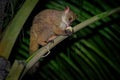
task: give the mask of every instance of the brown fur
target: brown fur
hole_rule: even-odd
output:
[[[51,9],[47,9],[41,12],[37,15],[35,17],[33,21],[33,22],[30,32],[30,53],[32,53],[36,51],[39,47],[39,45],[43,46],[47,45],[50,41],[54,40],[57,36],[62,35],[69,35],[65,32],[65,28],[71,25],[69,24],[76,18],[74,13],[68,8],[70,7],[68,7],[63,11],[53,10]],[[65,25],[65,24],[62,20],[62,15],[64,19],[65,17],[65,21],[67,22],[67,25]],[[62,29],[60,26],[62,23]]]

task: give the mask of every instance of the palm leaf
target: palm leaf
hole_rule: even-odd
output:
[[[85,28],[79,31],[67,39],[65,40],[54,48],[52,50],[50,55],[42,60],[41,61],[41,66],[39,70],[37,75],[35,75],[34,79],[40,80],[38,79],[59,80],[63,79],[62,80],[66,79],[68,80],[72,80],[76,79],[81,80],[85,79],[86,80],[113,80],[119,79],[120,71],[119,67],[120,67],[120,56],[119,52],[120,48],[119,46],[120,42],[119,33],[120,35],[119,29],[120,31],[119,24],[120,26],[119,21],[120,17],[119,14],[115,14],[108,17],[104,18],[101,20],[97,21],[93,24],[91,24]],[[68,0],[59,0],[61,1],[56,0],[52,0],[45,3],[44,8],[49,8],[63,10],[66,5],[70,7],[77,15],[77,19],[73,24],[73,26],[88,19],[93,16],[103,12],[104,11],[110,10],[114,8],[119,6],[118,0],[115,0],[115,2],[111,1],[97,0]],[[20,36],[24,33],[24,36],[20,37],[18,37],[18,39],[15,46],[14,47],[12,52],[17,53],[16,56],[17,59],[24,59],[28,58],[29,37],[29,29],[26,27],[24,27],[22,33],[21,31]],[[29,23],[29,19],[26,23],[27,24]],[[24,79],[28,79],[26,76]],[[39,4],[38,5],[36,8],[38,8]],[[104,15],[99,15],[102,16]]]

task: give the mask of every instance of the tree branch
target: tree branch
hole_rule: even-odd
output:
[[[108,16],[118,12],[120,12],[120,7],[116,8],[110,11],[107,11],[92,17],[86,20],[79,24],[74,27],[73,26],[74,32],[76,32],[87,26],[96,21]],[[27,64],[25,69],[22,75],[22,76],[36,63],[39,59],[43,57],[43,55],[44,55],[49,51],[44,47],[41,48],[30,56],[26,61]],[[66,36],[61,36],[57,37],[54,41],[54,44],[50,45],[50,43],[46,46],[50,46],[49,49],[51,49],[56,46],[56,45],[68,37]]]

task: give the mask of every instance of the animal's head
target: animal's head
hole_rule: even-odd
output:
[[[66,7],[62,15],[62,21],[60,25],[60,28],[65,31],[66,36],[67,35],[71,35],[73,32],[73,30],[71,26],[70,26],[72,22],[76,19],[76,14],[75,13],[71,11],[69,7]]]

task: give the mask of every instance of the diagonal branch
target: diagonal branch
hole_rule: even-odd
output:
[[[92,17],[88,19],[77,25],[73,28],[74,30],[74,32],[76,32],[85,27],[96,21],[108,16],[109,16],[115,13],[120,12],[120,7],[116,8],[110,11],[107,11]],[[29,57],[26,61],[27,64],[25,69],[22,75],[22,76],[36,63],[39,59],[43,57],[43,55],[44,55],[49,51],[44,47],[41,48],[37,51],[34,53],[33,54],[33,55]],[[68,37],[66,36],[61,36],[57,37],[54,41],[54,44],[50,45],[50,43],[46,46],[50,46],[49,49],[51,49],[56,46],[56,45]]]

